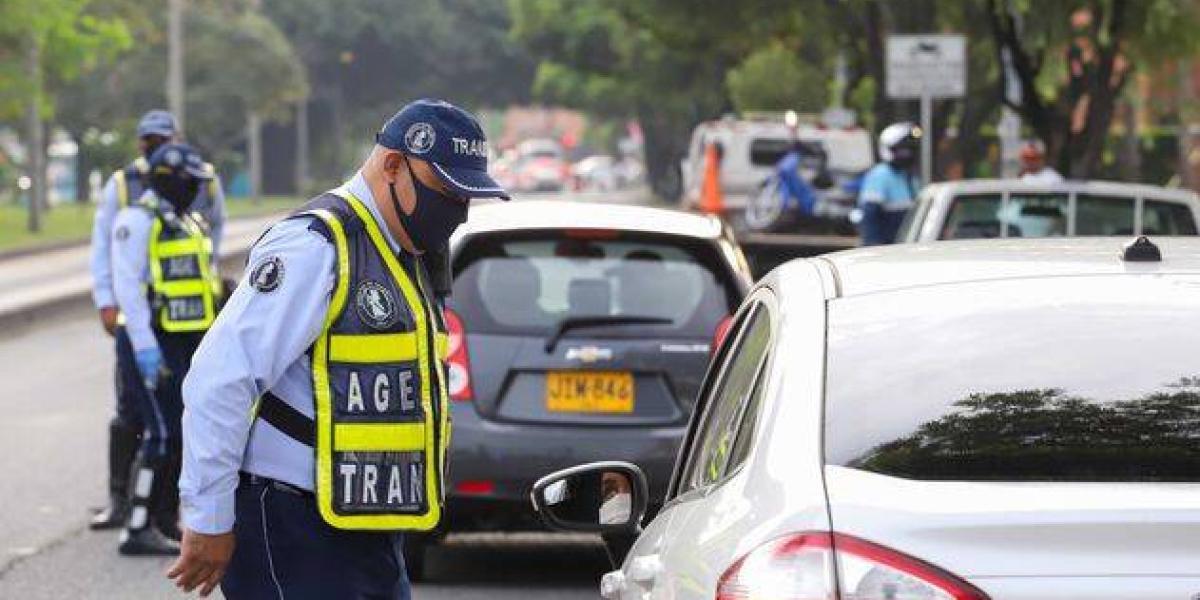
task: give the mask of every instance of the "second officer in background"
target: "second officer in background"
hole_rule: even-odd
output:
[[[109,423],[109,505],[94,516],[90,525],[94,529],[114,528],[123,526],[128,515],[129,476],[144,425],[139,411],[144,391],[138,375],[127,333],[121,321],[113,291],[111,252],[111,240],[117,213],[139,199],[148,188],[149,158],[157,148],[172,141],[177,134],[176,122],[172,114],[163,110],[150,110],[140,118],[136,131],[139,156],[111,176],[104,185],[97,205],[92,234],[90,266],[93,282],[93,299],[103,327],[115,340],[116,370],[115,383],[116,411]],[[202,187],[192,208],[208,225],[215,249],[219,245],[225,218],[224,195],[219,179],[214,175]],[[208,171],[213,172],[211,165],[205,165]]]
[[[184,144],[163,144],[148,158],[147,192],[118,213],[113,231],[112,252],[114,294],[124,319],[140,381],[146,391],[142,396],[142,418],[146,425],[133,478],[130,509],[118,548],[123,555],[177,554],[178,504],[177,481],[180,457],[181,386],[201,337],[215,319],[222,287],[213,258],[214,247],[206,223],[191,209],[202,188],[213,176],[198,154]]]

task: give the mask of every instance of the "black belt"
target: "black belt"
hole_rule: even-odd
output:
[[[300,443],[310,447],[315,447],[315,437],[316,428],[315,421],[297,410],[272,393],[268,392],[260,398],[257,416],[271,425],[281,432]]]
[[[277,480],[249,473],[243,471],[238,473],[241,482],[246,485],[257,485],[268,486],[279,491],[295,495],[310,497],[316,497],[313,492],[291,484]]]

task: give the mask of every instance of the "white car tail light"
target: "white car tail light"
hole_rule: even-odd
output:
[[[727,570],[718,583],[716,600],[987,600],[986,595],[971,585],[937,567],[887,548],[845,534],[808,532],[777,538],[752,551]]]
[[[448,391],[452,401],[470,401],[473,397],[473,393],[470,383],[470,373],[464,325],[460,317],[453,310],[445,309],[445,318],[448,331],[448,355],[447,359]]]

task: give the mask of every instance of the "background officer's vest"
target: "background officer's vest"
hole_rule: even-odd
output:
[[[343,188],[314,199],[297,214],[317,217],[312,227],[336,246],[337,280],[323,330],[310,350],[314,388],[315,424],[290,425],[298,412],[279,418],[290,407],[269,393],[260,402],[258,415],[283,432],[315,447],[315,485],[319,512],[329,525],[343,529],[380,530],[431,530],[441,518],[445,456],[449,441],[448,400],[443,362],[447,345],[444,322],[420,262],[411,256],[396,257],[368,208]]]
[[[113,176],[115,184],[119,208],[125,208],[130,205],[131,199],[135,201],[140,199],[146,189],[147,176],[149,171],[148,161],[143,157],[139,157],[122,169],[115,172]]]
[[[212,270],[212,243],[200,219],[191,213],[180,216],[166,203],[159,201],[154,195],[146,195],[139,202],[139,206],[151,212],[154,218],[149,242],[150,298],[156,313],[154,323],[157,328],[168,333],[205,331],[210,327],[216,316],[218,299],[222,286],[219,274]]]
[[[130,206],[131,202],[139,200],[147,188],[148,184],[149,162],[143,157],[139,157],[120,170],[113,174],[119,208],[124,208]],[[219,180],[215,175],[215,168],[209,163],[204,163],[205,169],[214,176],[207,181],[207,190],[209,202],[215,202],[217,188],[220,184]],[[203,215],[196,213],[192,217],[203,219]]]

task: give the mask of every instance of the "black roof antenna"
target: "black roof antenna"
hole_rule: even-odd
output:
[[[1122,254],[1122,260],[1129,262],[1162,262],[1162,251],[1146,236],[1140,236],[1131,243],[1125,245]]]

